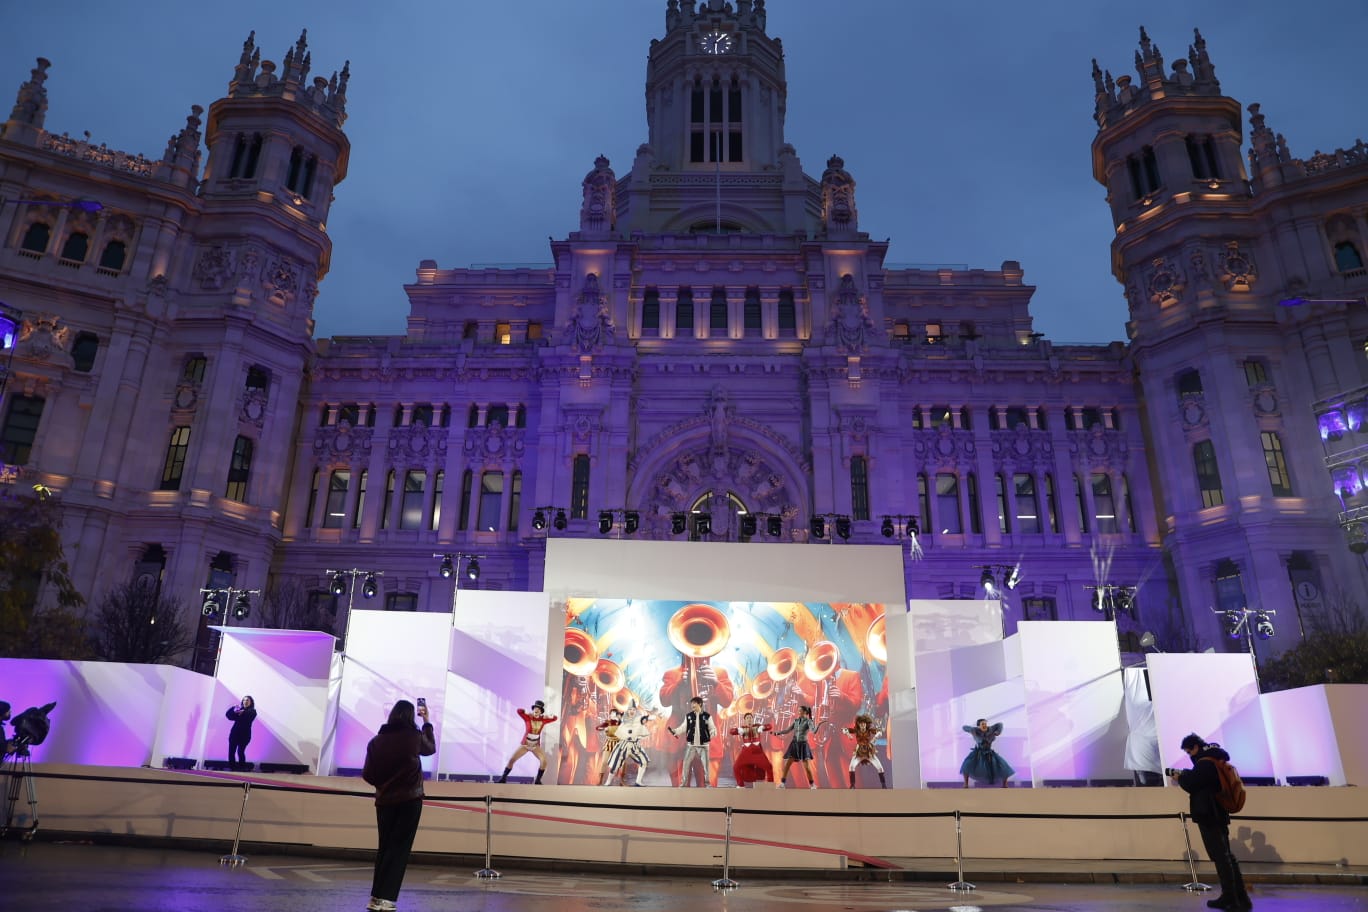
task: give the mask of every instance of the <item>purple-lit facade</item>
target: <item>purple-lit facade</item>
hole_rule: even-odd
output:
[[[1092,586],[1139,587],[1140,617],[1118,616],[1126,633],[1196,631],[1186,645],[1229,644],[1209,606],[1249,605],[1293,615],[1337,588],[1363,593],[1364,567],[1347,546],[1317,427],[1320,404],[1364,386],[1368,312],[1361,302],[1368,167],[1360,150],[1296,161],[1254,111],[1250,173],[1243,165],[1239,103],[1221,95],[1201,41],[1169,76],[1145,39],[1138,83],[1098,73],[1095,175],[1106,187],[1118,230],[1112,265],[1131,302],[1130,344],[1058,347],[1033,331],[1023,267],[1011,260],[994,269],[892,263],[858,218],[856,181],[838,156],[810,176],[784,137],[785,81],[781,47],[766,31],[764,3],[667,5],[665,34],[650,47],[646,87],[649,134],[625,168],[600,155],[585,178],[577,229],[552,242],[546,266],[456,268],[418,263],[405,335],[312,339],[312,307],[332,250],[325,228],[332,187],[347,174],[346,72],[312,79],[302,37],[277,69],[249,39],[226,96],[209,107],[201,167],[198,107],[158,161],[91,147],[44,130],[46,61],[23,86],[0,145],[0,299],[23,313],[3,403],[5,461],[62,494],[76,584],[94,598],[115,566],[154,576],[191,606],[205,584],[257,588],[292,577],[324,596],[330,568],[383,570],[378,603],[397,609],[448,610],[451,590],[433,554],[479,555],[481,588],[540,590],[546,536],[600,536],[600,511],[610,511],[612,537],[636,514],[636,536],[679,541],[682,562],[692,539],[885,544],[903,549],[909,598],[980,598],[985,566],[998,582],[1019,565],[1008,619],[1091,619]],[[1359,493],[1364,475],[1347,461],[1333,484]],[[914,518],[924,558],[916,560],[905,530]],[[98,213],[59,204],[99,198]],[[1346,406],[1342,442],[1358,435]]]

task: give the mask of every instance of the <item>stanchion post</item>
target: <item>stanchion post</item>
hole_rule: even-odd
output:
[[[1186,856],[1189,866],[1191,881],[1182,886],[1187,892],[1206,892],[1212,890],[1211,886],[1199,881],[1195,870],[1195,860],[1187,824],[1188,815],[1184,812],[1178,812],[1182,824],[1186,848]]]
[[[486,833],[485,860],[484,867],[475,873],[476,877],[482,879],[497,879],[502,875],[491,867],[492,855],[492,807],[493,797],[487,794],[484,798],[485,806],[485,827]]]
[[[730,878],[730,851],[733,817],[733,809],[730,805],[724,808],[725,814],[725,828],[722,878],[713,881],[712,885],[715,891],[733,890],[739,888],[739,883]]]
[[[956,850],[957,880],[947,885],[951,891],[971,891],[976,889],[975,885],[964,880],[963,859],[961,814],[960,810],[954,810],[957,846]]]
[[[251,786],[250,781],[244,781],[241,807],[231,853],[220,858],[220,864],[233,867],[244,865],[247,861],[246,857],[239,854],[240,837]]]

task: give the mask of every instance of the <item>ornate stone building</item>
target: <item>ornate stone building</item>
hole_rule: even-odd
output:
[[[1220,92],[1201,40],[1168,76],[1145,38],[1138,85],[1098,73],[1095,175],[1107,186],[1118,229],[1113,266],[1131,300],[1131,345],[1057,347],[1033,330],[1023,267],[909,266],[886,262],[888,244],[861,230],[855,178],[838,155],[811,177],[784,136],[786,83],[780,42],[767,33],[764,0],[667,4],[664,36],[651,43],[646,85],[649,134],[621,175],[600,155],[585,178],[578,228],[552,243],[546,267],[454,268],[419,262],[404,336],[311,339],[314,296],[328,268],[330,189],[347,174],[346,71],[309,80],[311,57],[302,36],[277,69],[248,39],[227,96],[210,105],[202,166],[198,106],[159,162],[91,146],[44,130],[46,61],[40,60],[0,136],[0,299],[19,312],[3,414],[3,460],[62,494],[77,582],[92,597],[123,566],[195,605],[203,585],[257,588],[295,578],[326,600],[330,570],[378,570],[379,602],[393,609],[447,610],[453,594],[438,557],[480,561],[479,587],[540,590],[546,537],[624,535],[689,539],[900,546],[911,598],[982,598],[984,576],[1007,583],[1008,618],[1094,618],[1094,586],[1139,588],[1139,618],[1120,612],[1124,631],[1197,632],[1192,642],[1226,642],[1208,606],[1241,604],[1294,611],[1296,583],[1363,585],[1363,570],[1345,546],[1309,403],[1362,386],[1367,321],[1361,302],[1365,168],[1358,152],[1297,162],[1254,113],[1251,178],[1244,173],[1238,104]],[[1321,302],[1279,307],[1290,294]]]

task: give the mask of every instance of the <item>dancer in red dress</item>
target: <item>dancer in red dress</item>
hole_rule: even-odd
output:
[[[740,727],[731,729],[730,734],[740,737],[743,746],[733,764],[734,777],[738,787],[744,787],[754,782],[763,780],[773,782],[774,778],[772,763],[761,747],[761,733],[773,731],[769,723],[762,725],[754,723],[754,713],[745,713]]]
[[[541,743],[541,737],[544,727],[558,720],[558,716],[544,716],[545,705],[540,699],[532,704],[530,714],[521,708],[517,709],[518,715],[523,719],[525,726],[524,738],[514,752],[498,781],[506,784],[508,776],[517,760],[527,753],[532,753],[539,761],[540,765],[534,784],[541,784],[547,765],[547,758]]]

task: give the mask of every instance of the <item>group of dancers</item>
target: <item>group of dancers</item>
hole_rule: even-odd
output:
[[[792,735],[784,752],[777,787],[785,788],[793,764],[801,763],[811,790],[818,787],[809,739],[816,728],[810,706],[801,706],[791,725],[776,731],[771,724],[756,722],[753,712],[745,712],[739,724],[727,733],[739,739],[740,747],[732,766],[736,787],[745,787],[760,781],[775,782],[773,764],[762,748],[762,734]],[[660,715],[652,709],[634,706],[625,712],[613,708],[594,728],[603,735],[600,753],[603,758],[597,785],[626,784],[629,763],[637,768],[633,786],[642,786],[651,760],[642,742]],[[680,787],[695,782],[702,787],[713,787],[708,771],[709,746],[719,732],[701,697],[694,696],[681,724],[665,728],[672,736],[685,738],[685,751],[678,779]],[[991,725],[981,718],[975,726],[963,726],[976,743],[960,768],[967,787],[971,779],[980,783],[1006,785],[1014,769],[993,750],[993,743],[1003,730],[1002,723]],[[876,740],[884,731],[869,714],[859,713],[841,733],[855,742],[848,772],[848,788],[857,788],[856,772],[861,765],[870,765],[877,774],[881,788],[888,788],[886,773],[877,751]],[[541,739],[546,726],[557,721],[558,717],[546,715],[543,701],[535,701],[529,710],[516,710],[524,723],[524,735],[497,781],[504,783],[519,759],[530,753],[540,762],[533,784],[542,784],[548,761]]]

